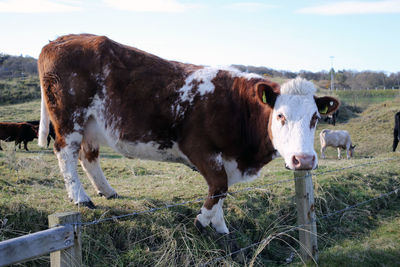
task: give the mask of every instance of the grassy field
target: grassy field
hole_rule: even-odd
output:
[[[337,91],[321,90],[321,94],[328,95],[333,95],[338,96],[341,100],[343,102],[350,106],[359,108],[364,109],[371,105],[383,102],[388,100],[392,100],[393,98],[400,97],[400,90],[394,90],[388,89],[386,90],[349,90],[345,91],[341,90]]]
[[[299,248],[297,231],[279,234],[296,225],[296,211],[293,181],[266,186],[271,183],[292,179],[293,173],[284,168],[283,160],[279,158],[264,167],[260,178],[251,184],[238,184],[229,189],[232,193],[250,186],[263,188],[229,195],[224,204],[225,216],[231,235],[220,236],[210,229],[201,235],[194,226],[193,221],[202,204],[198,202],[137,216],[86,226],[82,230],[84,266],[194,266],[207,263],[211,266],[254,266],[303,265],[295,251]],[[20,150],[14,151],[13,144],[1,142],[5,151],[0,151],[0,241],[47,228],[47,216],[52,213],[66,211],[78,211],[82,213],[82,220],[86,222],[180,202],[193,200],[207,196],[207,187],[202,176],[183,165],[135,159],[128,160],[106,148],[102,149],[101,162],[105,175],[121,197],[110,200],[98,197],[79,166],[79,171],[84,187],[98,208],[94,210],[78,207],[67,200],[67,195],[55,156],[50,149],[40,149],[34,142],[29,144],[30,152]],[[318,170],[314,171],[316,210],[318,217],[393,190],[400,186],[400,154],[389,152],[391,148],[394,115],[400,108],[400,98],[393,99],[365,106],[352,118],[333,126],[320,123],[317,130],[315,146],[319,154],[319,132],[324,128],[348,129],[357,148],[352,160],[336,160],[336,149],[327,148],[327,159],[320,159]],[[318,222],[318,240],[321,266],[400,266],[400,195],[392,195],[325,219]],[[38,119],[40,102],[34,101],[22,104],[0,106],[0,121],[16,121]],[[269,243],[256,246],[231,256],[228,254],[271,236],[275,236]],[[45,256],[22,265],[28,266],[49,266],[49,257]],[[327,171],[382,160],[383,162],[322,174]],[[218,257],[223,258],[209,262]]]

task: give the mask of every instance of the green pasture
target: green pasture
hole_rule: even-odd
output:
[[[296,224],[296,207],[293,181],[282,182],[293,178],[293,173],[285,169],[282,158],[278,158],[263,168],[260,178],[251,183],[234,185],[229,192],[234,192],[250,187],[258,188],[229,195],[224,202],[225,219],[232,234],[225,236],[218,235],[210,227],[201,235],[194,226],[193,222],[203,203],[197,202],[150,213],[83,227],[82,232],[83,261],[85,266],[197,266],[208,262],[210,266],[276,266],[283,265],[296,266],[303,265],[296,253],[299,247],[297,230],[282,234]],[[97,206],[95,210],[79,207],[68,201],[63,179],[60,174],[57,161],[51,149],[41,149],[33,142],[28,144],[30,151],[14,150],[13,144],[1,142],[4,151],[0,151],[0,241],[41,230],[47,229],[47,216],[55,212],[80,211],[84,222],[100,219],[197,199],[207,196],[207,186],[200,174],[181,164],[170,163],[124,158],[107,148],[102,148],[101,162],[105,175],[121,197],[109,200],[96,195],[79,165],[79,171],[84,187]],[[394,113],[400,110],[400,98],[384,96],[374,103],[362,106],[357,110],[347,110],[352,116],[334,126],[319,122],[315,138],[315,148],[319,155],[319,132],[324,128],[348,130],[356,147],[355,158],[336,160],[336,149],[327,148],[327,159],[320,159],[318,169],[313,172],[316,202],[316,212],[318,217],[372,198],[400,187],[400,152],[391,153],[391,149]],[[318,222],[319,266],[400,266],[400,195],[394,194],[322,220]],[[18,121],[39,119],[40,100],[20,104],[0,105],[0,121]],[[39,259],[22,264],[22,266],[49,266],[49,256],[44,256]],[[272,240],[267,244],[263,243],[233,255],[228,254],[272,236]],[[359,166],[335,172],[325,172],[352,166]],[[338,94],[343,103],[346,97]],[[382,161],[374,164],[368,163]]]

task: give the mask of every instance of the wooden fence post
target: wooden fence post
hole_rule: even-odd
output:
[[[51,267],[67,267],[73,266],[75,267],[82,266],[81,238],[80,237],[80,227],[78,224],[74,229],[74,242],[73,246],[67,249],[54,252],[50,254]],[[74,223],[81,223],[81,217],[79,212],[65,212],[61,213],[52,214],[48,216],[49,224],[49,228],[54,227],[58,225]]]
[[[300,250],[300,254],[304,261],[308,261],[312,260],[317,261],[318,259],[317,232],[314,199],[314,195],[311,172],[307,171],[295,171],[294,174],[295,182],[296,200],[298,219],[299,230]]]

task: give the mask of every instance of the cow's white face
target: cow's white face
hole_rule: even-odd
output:
[[[279,95],[276,100],[273,111],[270,118],[272,141],[275,148],[285,160],[286,167],[293,170],[299,169],[303,169],[307,170],[316,168],[318,163],[317,154],[314,149],[314,137],[317,121],[320,116],[317,107],[316,103],[312,95]]]
[[[328,115],[336,111],[339,106],[339,102],[335,98],[329,97],[314,97],[316,90],[313,84],[301,78],[296,78],[282,85],[281,89],[273,88],[266,83],[260,82],[257,86],[257,92],[260,100],[273,110],[270,114],[268,126],[270,138],[274,147],[284,159],[287,168],[294,170],[307,170],[316,169],[318,162],[317,155],[314,149],[314,136],[317,123],[320,114]]]

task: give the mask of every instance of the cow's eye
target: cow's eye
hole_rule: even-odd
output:
[[[280,112],[277,116],[277,120],[282,122],[280,123],[283,125],[284,125],[286,121],[286,120],[285,116],[281,113]]]

